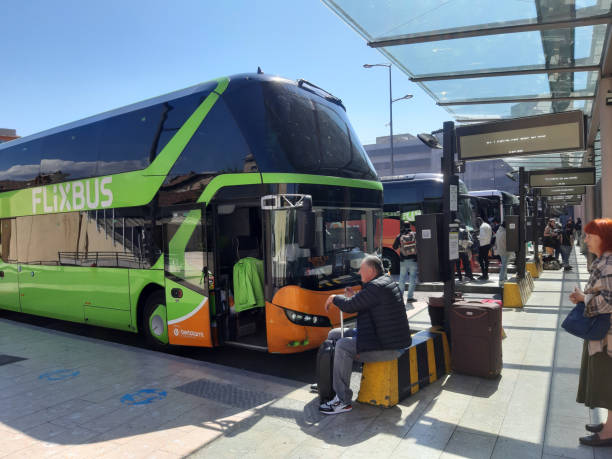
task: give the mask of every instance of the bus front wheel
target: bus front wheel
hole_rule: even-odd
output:
[[[150,294],[145,301],[142,319],[142,333],[146,343],[149,347],[160,350],[165,349],[168,345],[168,330],[166,310],[165,291],[158,290]]]
[[[391,272],[391,274],[399,274],[399,258],[397,254],[393,251],[389,249],[383,249],[382,261],[385,271]]]

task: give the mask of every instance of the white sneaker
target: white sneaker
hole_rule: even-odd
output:
[[[333,399],[320,405],[320,412],[324,414],[337,414],[350,411],[352,410],[352,405],[343,403],[336,395]]]

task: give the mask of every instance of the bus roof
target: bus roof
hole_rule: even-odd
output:
[[[507,204],[518,204],[519,201],[517,196],[502,190],[476,190],[474,191],[469,191],[469,196],[484,197],[496,197],[501,199]]]
[[[199,93],[207,93],[214,89],[218,83],[218,79],[196,84],[192,86],[121,107],[55,127],[33,134],[0,144],[0,151],[26,142],[97,122],[103,120],[150,107],[187,96]],[[288,84],[297,85],[295,81],[276,76],[257,74],[243,73],[245,74],[238,74],[227,77],[230,81],[242,79],[248,80],[253,79],[265,81],[281,81]]]
[[[427,199],[441,199],[443,194],[443,175],[434,173],[420,173],[389,177],[383,177],[381,181],[383,182],[385,204],[404,204],[421,202]],[[467,188],[463,181],[459,180],[459,195],[467,195]]]

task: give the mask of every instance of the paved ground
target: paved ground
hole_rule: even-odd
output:
[[[577,445],[586,422],[597,421],[599,415],[574,402],[582,343],[559,329],[560,321],[570,308],[567,296],[577,282],[585,283],[587,276],[584,258],[579,255],[574,272],[547,272],[535,282],[535,290],[524,310],[504,309],[504,367],[501,379],[493,381],[451,374],[388,410],[355,403],[353,412],[335,416],[323,416],[317,411],[318,401],[303,383],[74,335],[7,320],[0,320],[0,457],[181,457],[191,454],[195,457],[395,457],[544,458],[567,457],[596,459],[612,456],[612,448],[596,449]],[[430,325],[423,302],[410,311],[413,329]],[[25,358],[10,364],[2,355]],[[354,374],[354,385],[359,385],[358,374]]]

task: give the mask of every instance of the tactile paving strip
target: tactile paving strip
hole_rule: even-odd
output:
[[[13,356],[8,355],[0,354],[0,366],[20,361],[25,360],[27,359],[25,358],[24,358]]]
[[[234,385],[215,382],[205,379],[199,379],[175,388],[175,389],[186,393],[217,402],[236,407],[246,409],[252,408],[276,399],[276,396],[263,392],[252,391],[237,387]]]

